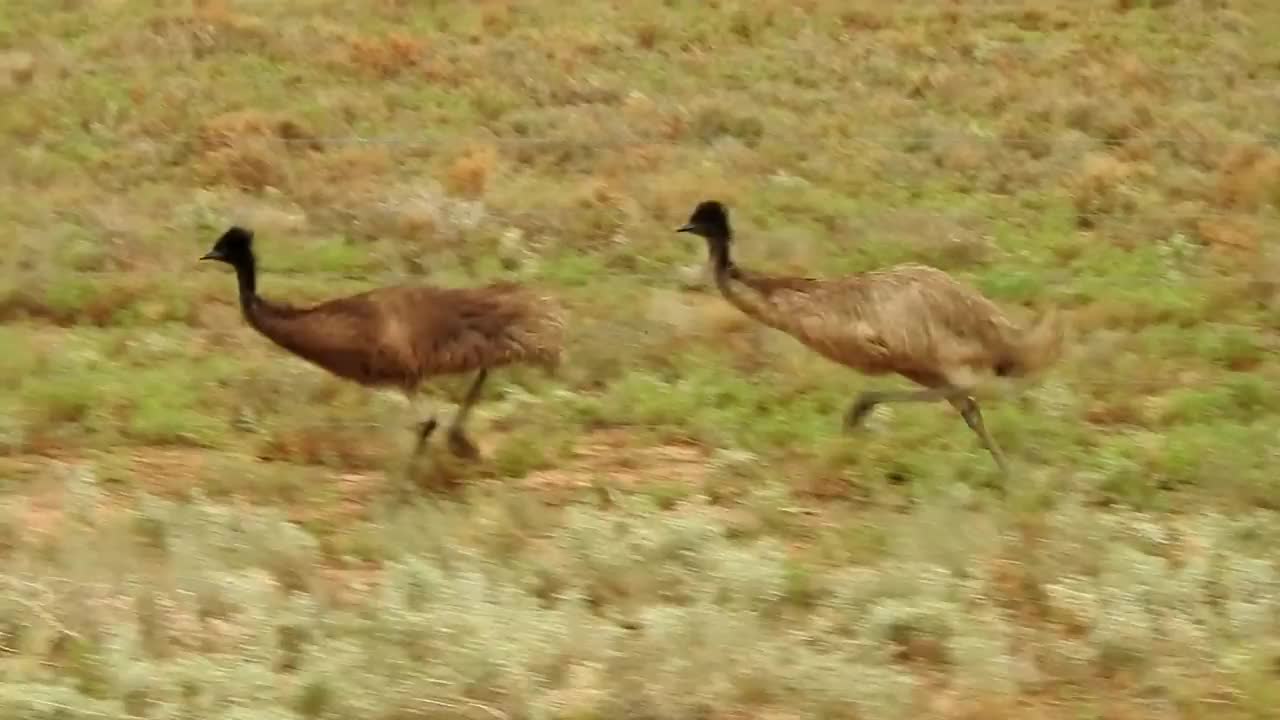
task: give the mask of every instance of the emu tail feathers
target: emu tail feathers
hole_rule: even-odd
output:
[[[1060,359],[1065,343],[1066,325],[1058,308],[1050,308],[1039,317],[1035,323],[1014,341],[1009,366],[1001,375],[1023,377],[1033,375],[1049,367]]]

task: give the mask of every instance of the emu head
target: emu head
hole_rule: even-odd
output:
[[[217,260],[237,267],[252,263],[252,244],[253,234],[250,230],[237,226],[231,226],[217,241],[211,250],[201,257],[200,260]]]
[[[731,235],[727,210],[721,202],[713,200],[707,200],[698,204],[685,224],[676,229],[676,232],[686,232],[703,237],[709,240],[717,240],[728,241]]]

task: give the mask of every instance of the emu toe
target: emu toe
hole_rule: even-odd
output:
[[[413,454],[415,456],[421,453],[438,424],[436,418],[431,418],[418,424],[415,428],[416,441]]]
[[[417,425],[418,436],[421,441],[427,441],[438,425],[436,418],[431,418],[422,422]]]
[[[476,460],[479,456],[479,451],[476,445],[460,430],[452,430],[448,436],[448,445],[451,452],[458,457],[469,460]]]
[[[858,399],[850,408],[844,418],[844,429],[847,431],[852,431],[861,427],[866,418],[878,403],[877,399],[869,397],[864,397]]]

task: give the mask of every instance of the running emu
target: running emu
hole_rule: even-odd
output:
[[[475,371],[476,375],[447,434],[451,452],[466,459],[478,458],[478,450],[465,434],[464,423],[491,369],[519,363],[534,364],[554,373],[561,361],[564,326],[562,308],[555,302],[509,282],[464,289],[395,286],[381,288],[303,308],[265,299],[257,294],[253,231],[233,225],[200,260],[216,260],[232,265],[238,278],[240,307],[248,324],[277,345],[335,375],[369,387],[397,387],[416,410],[420,383],[432,376]],[[412,456],[417,456],[438,424],[433,411],[416,425],[417,442]]]
[[[825,357],[869,375],[899,374],[925,388],[920,390],[862,392],[845,415],[845,428],[856,428],[877,403],[945,400],[955,407],[993,457],[1006,480],[1010,473],[1002,453],[985,428],[973,390],[985,377],[1024,377],[1053,365],[1062,352],[1064,331],[1056,311],[1050,309],[1028,331],[1014,325],[991,301],[937,269],[917,264],[905,264],[882,270],[833,279],[765,276],[736,267],[731,257],[732,232],[726,208],[716,200],[698,203],[687,223],[675,231],[692,233],[705,238],[718,290],[736,308],[761,323],[787,333]]]

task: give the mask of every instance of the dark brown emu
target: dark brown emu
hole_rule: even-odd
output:
[[[765,325],[783,331],[821,355],[867,375],[898,374],[924,387],[918,390],[865,391],[857,397],[845,415],[845,428],[857,428],[877,403],[945,400],[954,406],[990,452],[1006,480],[1010,474],[1003,454],[985,427],[973,389],[989,377],[1028,377],[1052,365],[1061,355],[1065,330],[1055,309],[1048,310],[1029,330],[1013,324],[992,301],[938,269],[911,263],[834,279],[768,276],[737,267],[731,256],[732,233],[726,208],[717,200],[698,203],[687,223],[676,229],[705,238],[718,290],[734,307]]]
[[[421,383],[431,376],[476,372],[447,435],[451,452],[466,459],[478,458],[478,450],[463,428],[490,370],[514,364],[533,364],[554,372],[561,362],[565,317],[557,301],[509,282],[473,288],[441,288],[425,286],[390,286],[327,301],[308,307],[297,307],[258,296],[253,231],[233,225],[200,260],[216,260],[232,265],[238,278],[240,307],[247,323],[277,345],[335,375],[369,387],[398,388],[416,411]],[[435,412],[423,414],[416,426],[417,441],[413,455],[417,456],[437,426]]]

